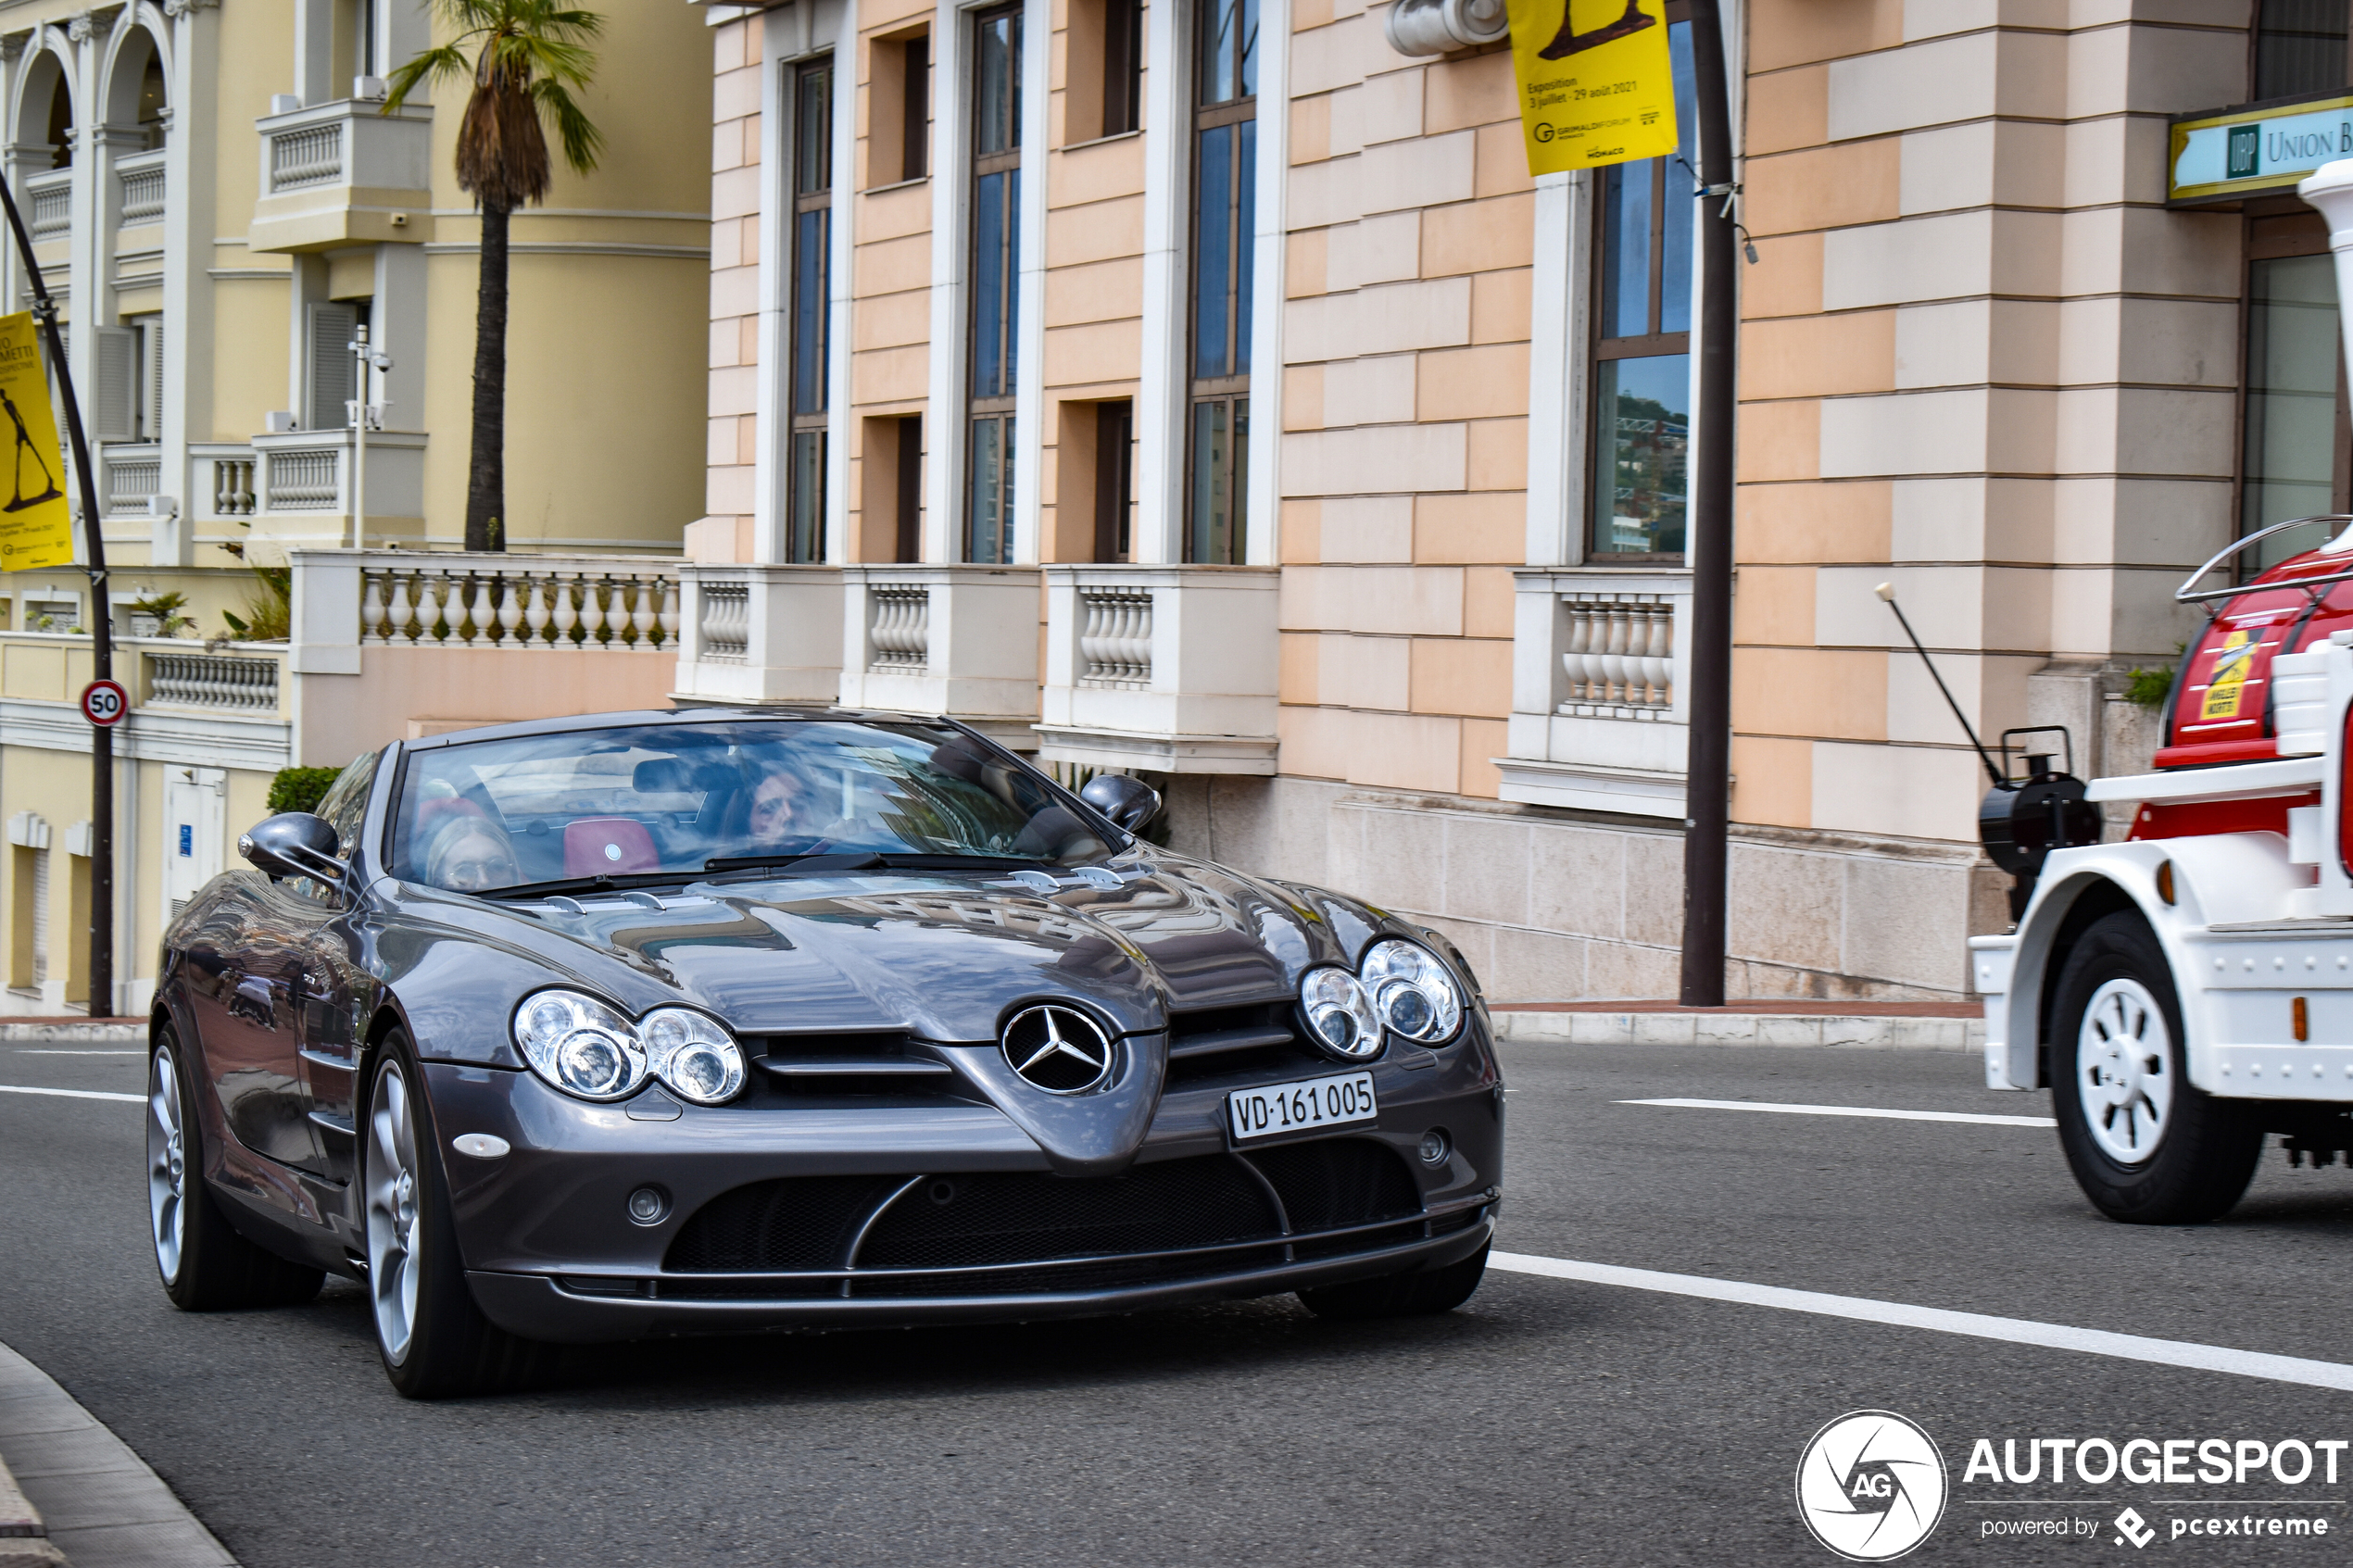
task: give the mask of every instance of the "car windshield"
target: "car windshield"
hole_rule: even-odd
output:
[[[820,856],[991,857],[1061,865],[1100,859],[1113,850],[1092,823],[1039,773],[955,729],[910,721],[744,721],[601,728],[453,745],[412,752],[404,769],[392,870],[401,878],[454,891],[481,892],[601,877],[696,875]]]

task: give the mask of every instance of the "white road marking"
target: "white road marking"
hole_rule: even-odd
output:
[[[1493,1252],[1489,1265],[1505,1271],[1822,1315],[2339,1390],[2353,1391],[2353,1365],[1983,1314],[1712,1278],[1529,1255]]]
[[[41,1055],[91,1056],[144,1056],[147,1054],[144,1048],[61,1048],[17,1047],[18,1054]]]
[[[141,1094],[121,1093],[0,1085],[0,1092],[39,1096],[145,1103],[147,1097]]]
[[[1673,1098],[1624,1100],[1617,1103],[1634,1105],[1869,1118],[2050,1128],[2057,1127],[2056,1119],[1984,1113],[1965,1113],[1804,1104]]]

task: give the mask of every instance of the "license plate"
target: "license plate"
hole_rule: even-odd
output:
[[[1234,1140],[1241,1142],[1277,1135],[1377,1119],[1378,1110],[1371,1073],[1364,1073],[1235,1090],[1228,1097],[1228,1120]]]

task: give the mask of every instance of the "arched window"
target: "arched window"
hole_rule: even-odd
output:
[[[54,80],[47,118],[46,139],[54,148],[52,168],[66,168],[72,163],[74,133],[71,94],[62,73],[57,73]]]
[[[142,147],[146,150],[161,148],[165,140],[166,82],[161,61],[150,47],[141,77],[136,122],[142,135]]]

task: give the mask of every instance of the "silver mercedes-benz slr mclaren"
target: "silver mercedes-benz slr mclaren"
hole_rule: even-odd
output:
[[[1443,936],[1328,891],[1248,876],[1143,841],[1162,803],[1140,780],[1103,774],[1078,794],[952,721],[860,713],[697,709],[569,718],[396,743],[350,765],[313,813],[271,817],[239,844],[249,865],[208,884],[166,931],[151,1035],[149,1183],[156,1258],[170,1298],[188,1310],[308,1299],[328,1271],[366,1282],[384,1364],[402,1393],[422,1397],[481,1389],[523,1373],[544,1344],[750,1329],[1051,1318],[1295,1291],[1317,1313],[1353,1317],[1450,1311],[1479,1284],[1500,1194],[1503,1088],[1477,980]]]

